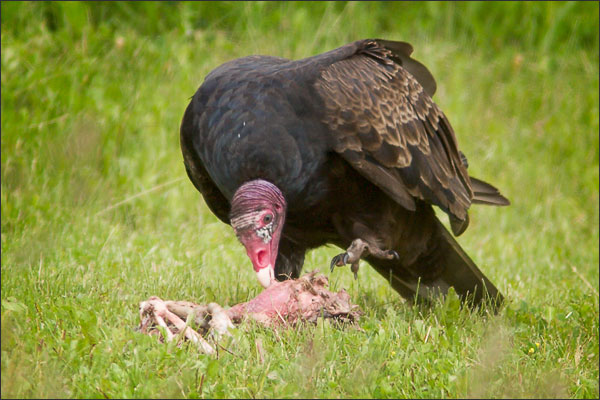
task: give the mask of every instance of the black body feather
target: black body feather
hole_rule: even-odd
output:
[[[461,295],[481,291],[484,284],[493,295],[498,292],[462,250],[434,215],[432,204],[448,213],[455,236],[462,233],[468,225],[468,209],[473,202],[506,206],[508,202],[493,186],[469,177],[465,157],[458,149],[454,132],[444,114],[431,99],[436,89],[435,79],[422,64],[411,58],[412,46],[406,43],[363,39],[323,54],[295,61],[265,56],[251,56],[231,61],[212,71],[193,97],[184,115],[180,131],[181,146],[188,175],[212,211],[224,222],[228,223],[229,203],[237,188],[245,182],[260,178],[273,183],[281,190],[287,202],[287,214],[275,269],[280,278],[299,276],[306,250],[329,243],[345,248],[357,237],[398,252],[400,260],[388,261],[366,258],[403,296],[412,297],[418,291],[416,284],[445,291],[453,285]]]

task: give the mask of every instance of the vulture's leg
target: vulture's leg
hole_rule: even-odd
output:
[[[393,250],[384,250],[359,238],[353,240],[351,244],[344,253],[339,254],[334,257],[331,262],[331,270],[333,273],[334,266],[343,266],[347,264],[351,264],[351,269],[354,274],[356,280],[359,267],[359,260],[364,257],[371,255],[377,258],[389,260],[395,259],[399,259],[399,256],[397,252]]]
[[[275,266],[275,276],[278,281],[281,281],[289,279],[295,279],[299,277],[304,261],[306,250],[307,249],[293,242],[285,236],[282,237],[279,243],[279,248]]]

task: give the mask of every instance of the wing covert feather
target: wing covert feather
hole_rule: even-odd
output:
[[[411,68],[421,76],[415,77],[400,65],[408,60],[413,48],[407,44],[397,45],[395,50],[390,44],[395,42],[365,41],[352,56],[334,62],[322,70],[314,85],[324,104],[324,122],[332,132],[334,149],[359,171],[402,205],[410,209],[411,203],[402,193],[435,204],[459,220],[467,221],[467,214],[473,195],[468,174],[459,154],[454,133],[446,117],[429,95],[435,91],[435,82],[425,67],[415,61]],[[427,91],[417,79],[423,81],[428,87]]]

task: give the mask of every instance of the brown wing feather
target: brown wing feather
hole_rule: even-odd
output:
[[[413,51],[413,47],[409,43],[403,42],[399,42],[376,39],[375,41],[380,45],[392,51],[391,58],[400,65],[412,75],[413,75],[429,95],[430,96],[434,96],[437,86],[435,80],[426,67],[419,62],[410,57]]]
[[[423,65],[416,63],[427,72],[420,71],[421,79],[428,82],[429,90],[425,90],[416,78],[399,64],[399,55],[376,41],[366,41],[353,55],[333,63],[323,70],[314,85],[324,102],[324,121],[332,131],[335,151],[339,153],[360,172],[389,194],[401,204],[410,209],[414,209],[414,202],[406,198],[402,193],[427,201],[440,207],[456,219],[467,222],[467,214],[473,195],[466,167],[461,161],[454,133],[444,114],[432,100],[428,92],[435,92],[435,82]],[[413,48],[397,46],[406,60]]]

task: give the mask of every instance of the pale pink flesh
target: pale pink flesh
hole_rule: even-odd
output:
[[[319,317],[335,319],[339,321],[352,322],[356,321],[362,313],[350,301],[350,296],[343,289],[336,293],[327,290],[328,279],[323,275],[319,275],[314,271],[298,279],[274,283],[250,301],[236,305],[226,310],[217,304],[199,305],[185,301],[163,301],[155,296],[140,304],[140,313],[141,323],[139,328],[142,333],[161,336],[165,334],[155,327],[162,326],[166,331],[166,341],[175,338],[177,334],[184,332],[186,338],[198,344],[203,352],[212,353],[216,350],[201,337],[209,332],[215,332],[217,336],[228,334],[228,330],[233,327],[232,323],[239,323],[248,318],[269,327],[282,326],[303,321],[315,323]],[[194,320],[198,331],[194,331],[183,321],[194,315]]]
[[[245,303],[237,304],[226,311],[233,322],[238,322],[246,316],[267,325],[305,320],[313,321],[325,310],[327,316],[339,316],[343,319],[353,320],[357,319],[360,312],[356,310],[356,306],[351,303],[349,295],[343,289],[337,293],[327,290],[328,279],[323,275],[317,275],[318,271],[314,271],[298,279],[279,282],[275,281],[255,298]]]

